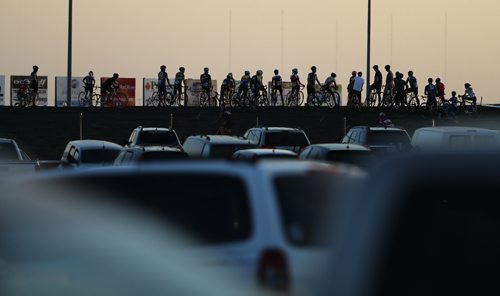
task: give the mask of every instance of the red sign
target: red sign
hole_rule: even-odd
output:
[[[136,78],[119,78],[117,82],[118,82],[118,89],[117,93],[113,96],[111,101],[104,104],[105,107],[116,107],[135,106],[135,92]],[[101,86],[109,77],[101,77]]]

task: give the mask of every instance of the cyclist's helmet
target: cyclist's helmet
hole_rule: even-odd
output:
[[[330,76],[335,78],[336,77],[336,73],[331,72],[333,73],[330,74],[332,75]]]
[[[118,78],[119,76],[119,74],[118,73],[114,73],[113,76],[113,78]]]
[[[209,68],[207,67],[205,67],[204,70],[205,73],[208,73],[209,72]]]
[[[228,78],[232,78],[232,73],[228,73],[226,77]]]
[[[275,75],[278,75],[279,74],[279,70],[277,69],[275,69],[274,72]]]
[[[453,97],[456,96],[457,92],[456,94],[456,91],[452,91],[452,93],[451,93]]]
[[[250,75],[250,70],[249,72],[248,70],[243,73],[246,75]]]
[[[33,68],[33,70],[37,70],[40,68],[36,65],[34,65]]]
[[[257,73],[258,77],[259,76],[263,74],[263,71],[262,70],[258,70]]]
[[[311,69],[312,71],[316,71],[317,67],[316,69],[316,66],[312,66]]]
[[[165,64],[164,66],[163,64],[160,68],[161,70],[165,70],[166,68]]]
[[[436,78],[436,82],[440,82],[442,80],[440,78]]]
[[[295,67],[292,71],[293,74],[297,74],[298,73],[298,69],[296,68]]]
[[[378,65],[374,65],[373,68],[375,70],[376,70],[380,67]]]
[[[413,71],[409,71],[408,74],[410,76],[412,76],[414,74]]]
[[[185,69],[184,67],[180,67],[179,70],[180,71],[182,72],[186,70]]]
[[[467,88],[471,87],[471,84],[470,83],[466,83],[463,85]]]

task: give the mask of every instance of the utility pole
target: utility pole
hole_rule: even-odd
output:
[[[68,24],[68,52],[67,73],[67,106],[71,108],[71,96],[72,90],[71,86],[72,74],[72,24],[73,18],[72,20],[73,14],[73,0],[69,0]]]

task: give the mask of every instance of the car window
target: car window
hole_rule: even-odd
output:
[[[320,153],[319,149],[318,149],[314,147],[311,150],[310,154],[309,155],[309,159],[313,160],[317,160],[320,159]]]
[[[120,150],[114,150],[106,149],[108,150],[98,149],[92,149],[90,150],[86,150],[82,152],[81,157],[81,163],[104,164],[112,164],[120,152]]]
[[[237,177],[218,174],[178,173],[166,173],[160,174],[147,173],[143,174],[91,176],[76,178],[69,178],[64,182],[68,187],[86,188],[88,198],[96,198],[121,205],[126,204],[136,209],[155,216],[189,234],[193,235],[197,243],[204,244],[217,244],[243,241],[249,239],[252,233],[251,209],[247,192],[247,188],[243,180]]]
[[[197,157],[197,158],[201,157],[205,142],[200,139],[194,138],[188,138],[185,142],[183,146],[183,148],[190,157]]]
[[[255,143],[258,143],[258,138],[256,132],[252,131],[250,131],[247,136],[246,138],[251,141]]]
[[[72,157],[74,157],[74,152],[75,154],[76,148],[73,146],[72,146],[69,151],[68,155]]]
[[[73,156],[76,161],[80,161],[80,153],[78,149],[76,149],[74,153],[74,156]]]
[[[309,156],[312,150],[312,147],[308,147],[299,155],[300,159],[304,160],[309,159]]]
[[[7,160],[11,160],[9,161],[15,160],[19,160],[19,155],[18,157],[17,151],[12,143],[1,143],[0,146],[0,160],[4,161]]]
[[[283,230],[288,241],[292,244],[298,246],[305,246],[322,245],[325,239],[319,235],[321,232],[320,225],[326,214],[326,209],[337,196],[331,194],[333,189],[338,180],[334,175],[323,173],[312,173],[303,175],[284,175],[274,178],[274,184],[277,194],[277,199],[280,210]],[[314,194],[311,193],[314,188]]]
[[[255,148],[254,144],[223,144],[216,145],[218,144],[213,144],[209,146],[211,147],[209,152],[210,158],[231,158],[234,153],[239,150],[249,149],[251,148]]]
[[[114,162],[115,165],[122,165],[123,163],[124,158],[126,154],[126,151],[122,150],[118,155]]]
[[[280,146],[284,146],[305,147],[310,144],[306,136],[303,132],[269,132],[265,134],[265,141],[264,145],[273,147]]]
[[[449,140],[450,148],[453,149],[457,149],[470,148],[472,145],[472,140],[471,136],[467,135],[452,135]]]
[[[178,146],[179,144],[178,138],[174,132],[166,131],[143,131],[139,134],[138,141],[138,145],[147,145],[168,146],[166,145]]]
[[[126,165],[130,165],[132,163],[134,154],[132,151],[126,151],[126,152],[123,159],[123,164]]]
[[[483,147],[487,148],[488,147],[494,147],[497,143],[496,137],[491,135],[478,135],[474,137],[475,146],[480,148]]]
[[[370,131],[367,141],[368,141],[368,145],[386,145],[403,144],[403,146],[408,147],[412,144],[408,135],[405,131],[380,130],[376,130],[374,131]]]
[[[349,141],[349,143],[357,143],[358,139],[359,139],[358,134],[359,136],[359,132],[357,131],[353,131],[350,136]]]

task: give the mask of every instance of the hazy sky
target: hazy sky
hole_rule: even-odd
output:
[[[304,81],[310,66],[317,65],[321,82],[333,71],[337,73],[339,82],[345,84],[352,69],[366,71],[366,28],[367,0],[255,0],[251,1],[229,0],[74,0],[74,76],[82,76],[92,69],[98,77],[118,72],[123,77],[134,77],[138,79],[137,97],[142,97],[142,77],[155,77],[161,64],[165,64],[172,78],[179,66],[186,66],[187,77],[198,78],[204,66],[210,67],[213,78],[220,80],[231,70],[238,78],[244,70],[263,70],[265,78],[270,79],[274,68],[279,68],[287,79],[292,68],[297,67]],[[463,92],[463,82],[471,82],[477,94],[489,102],[500,101],[500,92],[497,88],[497,74],[488,73],[500,69],[500,2],[496,0],[373,0],[372,62],[380,65],[391,64],[395,70],[415,72],[422,90],[428,77],[441,77],[447,87],[447,95],[453,90]],[[49,75],[49,97],[54,97],[54,76],[65,76],[67,56],[67,0],[0,0],[0,34],[2,41],[0,48],[0,75],[30,74],[32,64],[40,65],[40,75]],[[282,11],[284,29],[282,33]]]

